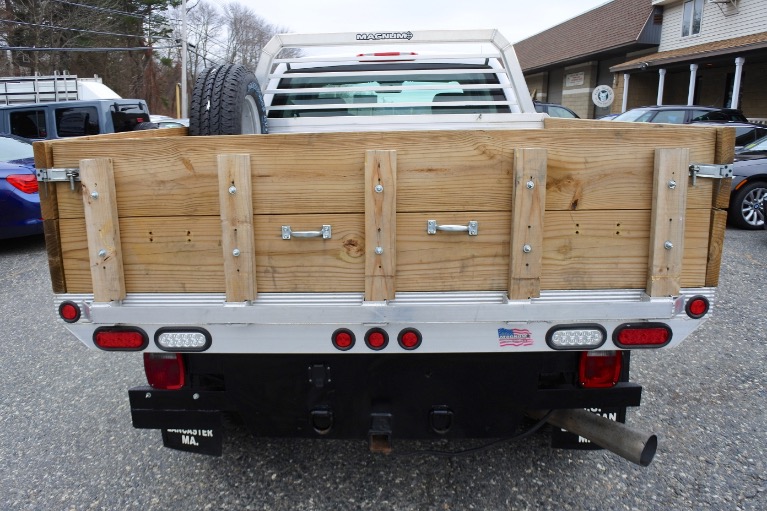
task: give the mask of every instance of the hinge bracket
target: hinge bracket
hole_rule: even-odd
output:
[[[706,178],[721,179],[733,177],[733,164],[691,164],[689,167],[690,175],[692,178],[692,185],[695,186],[697,177]]]

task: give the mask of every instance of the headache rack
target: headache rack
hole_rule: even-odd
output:
[[[256,72],[256,76],[262,88],[270,118],[401,115],[536,113],[533,106],[512,45],[495,30],[474,30],[470,31],[429,31],[417,32],[316,34],[300,35],[291,34],[276,36],[266,47]],[[302,56],[292,56],[298,50]],[[336,56],[324,55],[336,51]]]

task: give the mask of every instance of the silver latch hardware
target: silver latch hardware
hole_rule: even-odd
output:
[[[320,237],[323,239],[331,239],[332,233],[331,225],[323,225],[320,231],[293,231],[289,225],[283,225],[281,229],[282,239],[289,240],[293,237],[302,238],[307,238]]]
[[[692,177],[692,183],[695,187],[697,177],[719,179],[728,178],[733,176],[733,165],[729,164],[691,164],[689,167],[690,176]]]
[[[478,221],[469,221],[467,225],[439,225],[436,220],[427,220],[427,234],[432,235],[436,234],[437,231],[450,232],[468,232],[469,236],[478,236]]]
[[[80,181],[79,174],[81,169],[77,168],[50,168],[48,169],[40,168],[35,170],[38,182],[69,182],[71,190],[75,190],[75,181]]]

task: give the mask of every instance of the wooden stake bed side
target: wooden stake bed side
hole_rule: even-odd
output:
[[[544,130],[345,133],[203,137],[171,136],[164,129],[138,139],[110,136],[36,143],[37,167],[80,167],[82,159],[111,160],[114,174],[115,206],[126,292],[224,292],[231,301],[253,300],[257,292],[360,292],[373,301],[386,300],[403,291],[507,291],[512,299],[528,299],[543,290],[640,288],[655,296],[675,295],[681,287],[716,286],[723,234],[726,180],[699,179],[687,184],[688,163],[727,163],[729,128],[608,125],[604,122],[547,122]],[[96,242],[87,234],[82,185],[71,191],[68,183],[49,183],[41,196],[45,218],[54,228],[46,230],[55,292],[94,293],[91,261]],[[683,187],[655,189],[672,175]],[[313,237],[284,237],[284,226]],[[426,233],[429,220],[442,227],[433,234]],[[477,235],[468,233],[470,222],[476,222]],[[325,225],[333,229],[328,239],[321,232]],[[237,194],[227,192],[234,180]]]

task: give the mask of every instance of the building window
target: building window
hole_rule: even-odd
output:
[[[684,37],[700,33],[702,16],[704,4],[704,0],[686,0],[684,3],[682,26],[682,36]]]

